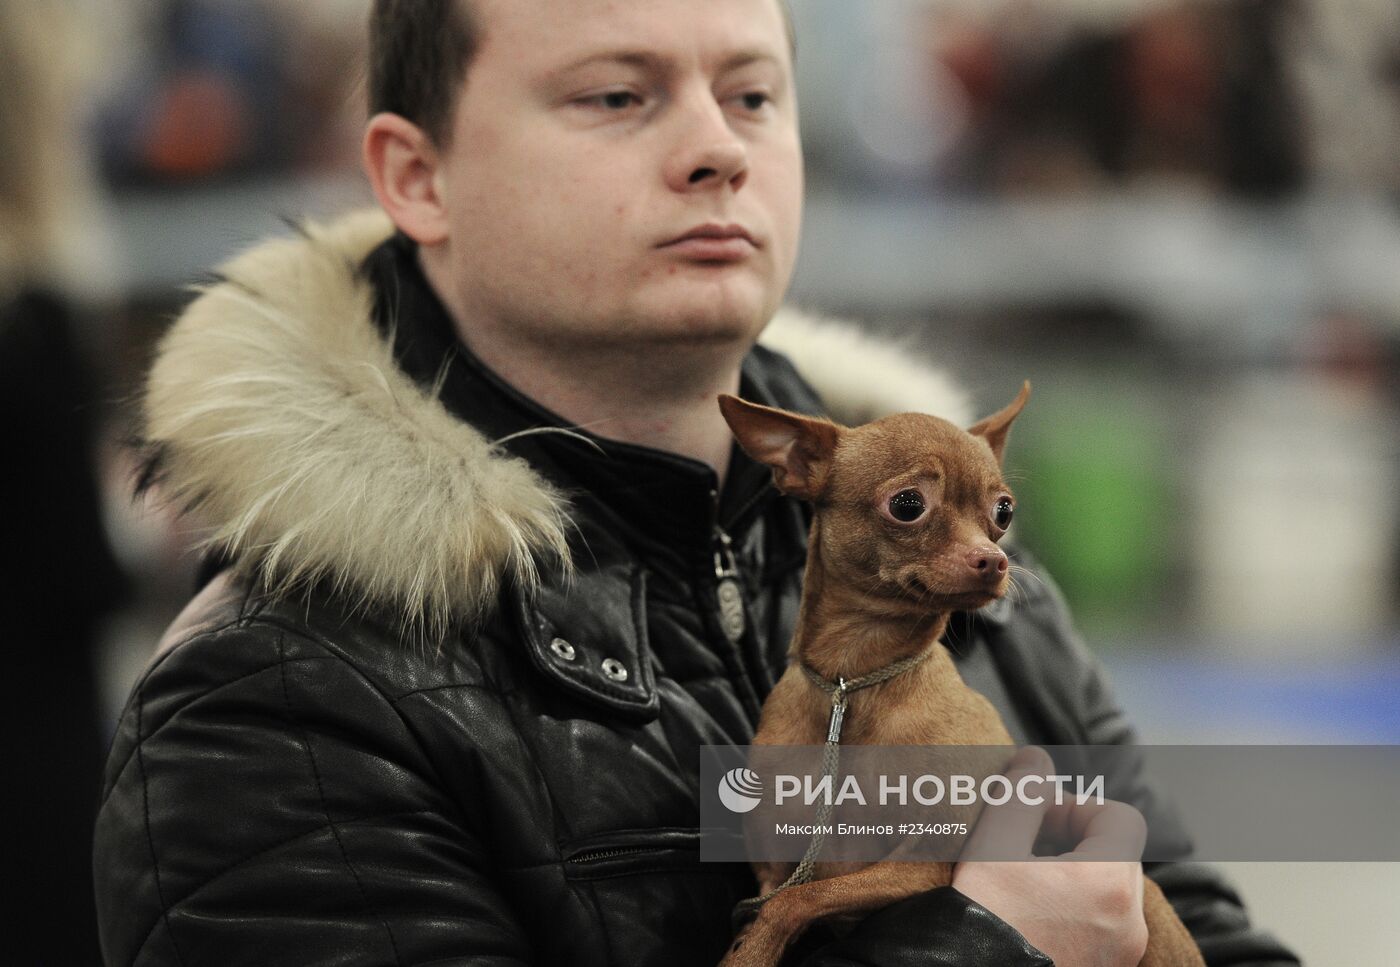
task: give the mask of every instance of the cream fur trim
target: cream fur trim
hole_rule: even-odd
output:
[[[894,413],[915,412],[934,414],[963,427],[975,422],[970,397],[945,374],[919,361],[920,352],[912,342],[881,341],[853,324],[806,313],[793,308],[784,308],[773,318],[759,342],[786,355],[806,381],[816,389],[832,419],[846,426],[857,426]]]
[[[484,618],[507,576],[527,589],[537,586],[542,568],[554,564],[569,569],[567,503],[532,468],[453,416],[400,370],[371,320],[373,294],[355,268],[393,229],[378,211],[352,215],[328,227],[308,226],[303,237],[267,242],[231,261],[161,341],[145,392],[145,434],[163,494],[211,527],[205,545],[222,545],[268,589],[280,595],[325,578],[363,604],[381,606],[401,616],[406,629],[439,636],[447,627]],[[853,327],[784,310],[772,323],[762,342],[788,354],[841,421],[854,423],[906,409],[933,412],[965,423],[966,398],[943,377],[910,361],[907,354],[862,335]]]
[[[256,248],[224,267],[226,282],[207,288],[164,339],[150,377],[145,400],[148,441],[159,450],[163,485],[172,499],[194,508],[215,529],[205,543],[228,545],[236,560],[256,562],[263,585],[282,594],[312,580],[329,579],[367,604],[388,605],[411,629],[438,636],[452,621],[471,621],[485,614],[506,574],[528,587],[538,583],[538,558],[566,559],[564,501],[523,460],[509,456],[449,412],[394,365],[391,348],[371,323],[372,293],[368,284],[355,278],[356,265],[389,231],[383,217],[355,216],[329,229],[310,228],[306,239],[278,240]]]

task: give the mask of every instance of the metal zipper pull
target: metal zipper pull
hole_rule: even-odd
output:
[[[732,548],[731,538],[721,529],[716,526],[716,535],[719,545],[714,554],[715,571],[720,623],[724,634],[731,643],[737,643],[743,636],[746,626],[743,599],[738,579],[740,573]]]

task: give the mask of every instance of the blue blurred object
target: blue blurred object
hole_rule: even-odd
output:
[[[1329,645],[1319,639],[1315,659],[1270,663],[1226,657],[1202,657],[1196,647],[1183,654],[1180,643],[1170,648],[1160,642],[1152,653],[1116,653],[1103,660],[1121,702],[1139,727],[1141,742],[1159,744],[1182,742],[1303,744],[1400,744],[1400,642],[1390,642],[1388,650],[1340,661],[1328,661]]]
[[[280,166],[290,155],[283,95],[286,84],[283,43],[275,21],[261,3],[220,0],[164,0],[154,20],[158,37],[152,42],[151,59],[137,74],[118,80],[116,93],[102,109],[97,125],[103,166],[109,179],[116,184],[186,182],[212,179]]]

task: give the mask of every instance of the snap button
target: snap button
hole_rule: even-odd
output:
[[[605,676],[614,681],[621,682],[626,680],[628,676],[628,670],[621,662],[613,658],[606,658],[602,663],[602,668]]]
[[[573,646],[567,641],[561,638],[556,637],[551,642],[550,647],[554,654],[560,658],[567,661],[573,661],[576,657],[576,652]]]

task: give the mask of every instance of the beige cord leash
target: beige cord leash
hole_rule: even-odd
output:
[[[850,681],[840,677],[834,684],[803,663],[799,666],[812,683],[833,697],[826,743],[823,754],[823,780],[831,777],[833,790],[839,759],[841,731],[850,693],[884,682],[914,667],[931,656],[939,645],[935,642],[918,654],[902,659],[873,672]],[[831,816],[833,798],[829,796],[819,807],[815,822],[816,830],[803,858],[787,880],[764,895],[743,900],[736,905],[732,914],[732,922],[736,933],[745,918],[782,890],[810,881],[817,857],[824,842],[823,826]]]

